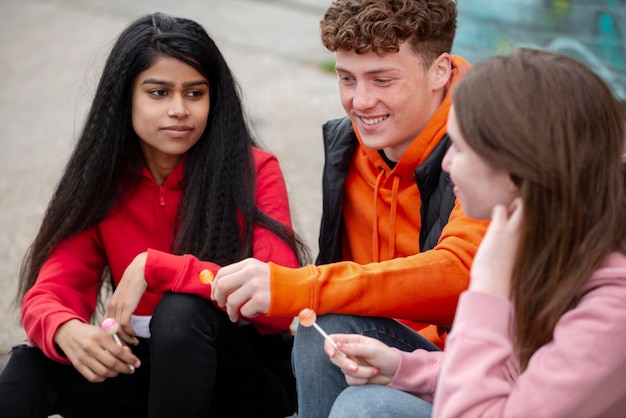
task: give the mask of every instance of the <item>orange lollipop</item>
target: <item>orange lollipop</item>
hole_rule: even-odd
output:
[[[305,308],[300,312],[298,316],[299,322],[302,326],[309,327],[314,325],[316,320],[316,314],[314,310],[307,308]]]
[[[316,323],[316,315],[315,311],[309,308],[304,308],[306,309],[301,310],[298,316],[299,322],[302,326],[309,327],[313,326],[338,352],[345,357],[345,355],[338,347],[334,340],[332,340],[328,334]]]
[[[213,274],[210,270],[206,269],[200,272],[199,277],[200,281],[205,284],[211,284],[214,279],[214,275]]]

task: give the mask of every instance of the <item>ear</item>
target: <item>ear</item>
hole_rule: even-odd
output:
[[[439,90],[444,88],[447,84],[451,76],[452,70],[452,65],[451,58],[449,53],[442,53],[432,64],[430,70],[432,78],[431,79],[433,83],[433,90]]]

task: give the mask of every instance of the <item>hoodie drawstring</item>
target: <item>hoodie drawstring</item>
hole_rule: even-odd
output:
[[[381,168],[378,175],[375,183],[373,196],[374,200],[373,225],[372,248],[372,260],[379,261],[378,240],[378,222],[377,205],[380,183],[382,178],[384,174],[384,169]]]
[[[398,195],[400,180],[399,176],[393,176],[392,195],[390,218],[389,245],[389,259],[393,258],[395,254],[395,247],[396,225],[396,216],[398,201]]]
[[[393,176],[393,183],[391,191],[391,209],[389,215],[389,258],[393,258],[396,251],[396,214],[398,210],[398,193],[400,189],[400,176]],[[378,252],[379,243],[378,240],[378,194],[383,176],[385,175],[385,170],[381,168],[376,178],[376,182],[374,185],[374,223],[372,226],[372,260],[380,261],[380,256]]]
[[[392,196],[390,212],[389,233],[389,244],[388,248],[389,252],[388,258],[393,258],[395,254],[396,221],[397,208],[398,204],[398,198],[400,183],[400,176],[393,176],[392,192]],[[372,237],[372,260],[380,261],[379,250],[379,245],[378,216],[377,207],[380,184],[385,173],[385,170],[381,168],[377,177],[374,188],[374,200],[373,204],[374,210],[374,215]]]

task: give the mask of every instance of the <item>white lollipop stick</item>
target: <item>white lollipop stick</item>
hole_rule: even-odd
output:
[[[337,351],[340,351],[339,348],[334,340],[332,340],[328,334],[316,323],[311,324]]]
[[[314,311],[310,309],[306,308],[300,312],[299,317],[300,324],[306,327],[313,326],[331,345],[335,348],[338,353],[347,358],[346,354],[341,351],[336,343],[316,322],[316,315]]]

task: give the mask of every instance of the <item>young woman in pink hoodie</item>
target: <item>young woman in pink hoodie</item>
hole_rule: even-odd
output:
[[[464,211],[473,218],[492,220],[473,262],[469,289],[461,295],[452,330],[444,352],[403,352],[364,336],[331,334],[344,356],[326,342],[325,349],[331,360],[343,370],[350,387],[337,398],[330,417],[434,416],[439,417],[621,417],[626,409],[626,209],[626,174],[624,110],[600,77],[576,60],[544,51],[520,48],[507,56],[496,56],[478,65],[455,88],[447,129],[453,143],[443,160],[443,169],[449,172]]]

